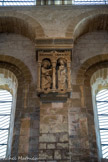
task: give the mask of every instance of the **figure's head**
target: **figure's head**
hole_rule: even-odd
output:
[[[65,65],[66,62],[65,59],[61,58],[59,60],[59,64],[61,65]]]
[[[42,65],[44,68],[48,68],[51,64],[49,60],[44,60],[42,64]]]

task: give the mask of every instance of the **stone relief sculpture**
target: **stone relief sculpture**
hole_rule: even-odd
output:
[[[42,64],[41,73],[41,85],[42,89],[47,90],[49,90],[51,88],[52,80],[52,69],[50,68],[51,66],[51,64],[49,60],[43,60]]]
[[[37,91],[40,93],[44,93],[46,94],[51,92],[56,93],[66,93],[71,91],[71,68],[71,52],[69,51],[63,51],[59,52],[55,51],[50,51],[46,52],[40,51],[38,53],[38,78]]]
[[[66,89],[66,84],[67,76],[66,67],[66,63],[65,59],[61,58],[58,60],[59,67],[58,70],[58,89],[62,90]]]

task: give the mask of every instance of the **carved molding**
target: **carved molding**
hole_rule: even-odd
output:
[[[63,50],[68,49],[72,49],[73,47],[73,39],[67,38],[66,38],[58,39],[60,38],[56,39],[51,39],[45,38],[47,39],[43,39],[39,38],[41,39],[36,39],[35,42],[36,49],[41,49],[39,50],[44,49],[65,49]]]

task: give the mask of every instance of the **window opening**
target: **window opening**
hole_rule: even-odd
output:
[[[108,4],[108,0],[73,0],[73,2],[72,3],[76,5],[103,5]]]
[[[100,137],[101,143],[102,154],[103,158],[104,158],[108,159],[108,89],[103,89],[105,90],[102,90],[96,95],[97,109],[99,124]]]
[[[103,5],[108,4],[108,0],[0,0],[0,6],[23,6],[38,5]]]
[[[36,5],[36,0],[0,0],[0,6],[25,6],[32,5]]]
[[[8,137],[10,125],[11,108],[12,106],[12,95],[6,90],[4,90],[0,89],[0,159],[3,158],[7,157],[6,156],[8,141]]]

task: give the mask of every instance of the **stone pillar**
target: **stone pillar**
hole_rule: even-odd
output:
[[[70,70],[71,66],[71,63],[69,61],[67,64],[67,72],[68,84],[68,90],[72,89],[71,88],[71,76],[70,78],[71,74],[71,68]]]
[[[56,90],[56,73],[55,75],[56,71],[56,62],[54,62],[52,63],[53,71],[53,79],[52,77],[53,81],[53,88],[52,86],[53,90]]]
[[[41,62],[38,62],[38,79],[37,86],[37,90],[40,90],[40,79],[41,67]]]

